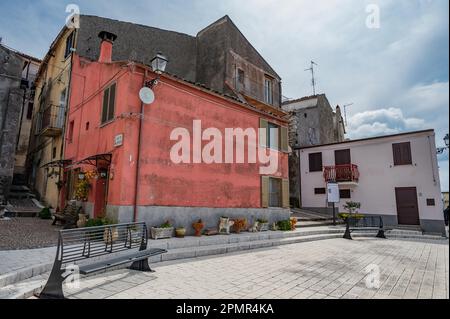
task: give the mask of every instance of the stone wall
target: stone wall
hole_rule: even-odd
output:
[[[23,98],[23,91],[20,87],[22,70],[22,60],[12,52],[0,45],[0,205],[7,198],[13,177],[16,146],[19,126],[19,121]]]

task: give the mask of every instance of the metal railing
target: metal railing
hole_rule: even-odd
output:
[[[324,177],[326,182],[359,182],[360,173],[357,165],[351,164],[346,165],[326,166],[324,169]]]
[[[41,118],[40,125],[40,129],[39,131],[41,132],[47,129],[51,129],[62,130],[64,124],[65,112],[65,108],[60,106],[52,105],[48,105],[40,114]]]

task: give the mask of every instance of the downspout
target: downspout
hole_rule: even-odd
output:
[[[434,159],[432,143],[430,136],[428,135],[427,137],[428,139],[430,151],[431,162],[432,170],[433,181],[435,186],[437,185],[437,179],[435,174]]]
[[[141,102],[141,109],[139,122],[138,127],[138,137],[137,154],[136,159],[135,182],[135,192],[133,218],[133,222],[137,222],[138,213],[138,209],[137,205],[139,192],[139,183],[140,161],[141,150],[142,138],[142,130],[144,118],[145,105],[144,102]],[[143,82],[142,87],[146,86],[145,85],[146,80],[147,76],[147,70],[145,70],[143,78]]]

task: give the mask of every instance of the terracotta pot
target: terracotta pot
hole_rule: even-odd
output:
[[[203,223],[195,223],[191,226],[194,228],[195,232],[195,236],[200,237],[202,236],[202,231],[205,226]]]
[[[117,228],[115,228],[115,227],[111,229],[111,234],[109,229],[105,229],[103,238],[105,243],[108,244],[112,244],[117,240],[119,236]]]
[[[176,234],[176,237],[180,238],[184,238],[186,234],[186,229],[184,228],[179,228],[175,230]]]

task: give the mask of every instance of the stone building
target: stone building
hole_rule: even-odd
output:
[[[49,51],[44,59],[36,80],[35,111],[33,117],[33,133],[28,158],[30,185],[48,205],[57,209],[64,166],[68,163],[64,157],[64,136],[66,132],[67,105],[71,89],[70,76],[72,68],[72,53],[76,54],[87,61],[97,61],[100,54],[101,40],[98,36],[100,32],[107,31],[117,36],[111,61],[131,61],[149,66],[152,58],[159,52],[168,58],[169,62],[166,72],[173,76],[211,89],[220,94],[224,94],[252,107],[256,106],[270,113],[281,112],[281,78],[242,34],[229,17],[225,16],[204,29],[194,36],[147,26],[93,16],[80,15],[78,29],[63,28],[51,46]]]
[[[11,50],[0,44],[0,205],[5,203],[12,183],[14,170],[14,163],[20,115],[23,103],[23,95],[24,91],[21,86],[22,82],[22,71],[23,63],[22,59]]]
[[[333,110],[325,94],[315,95],[317,96],[304,97],[299,99],[283,102],[282,109],[290,114],[289,141],[290,147],[293,149],[309,146],[336,143],[344,141],[346,132],[345,125],[339,105],[336,107],[336,111]],[[295,207],[301,207],[300,159],[297,151],[293,151],[289,158],[289,166],[290,188],[291,205]]]

